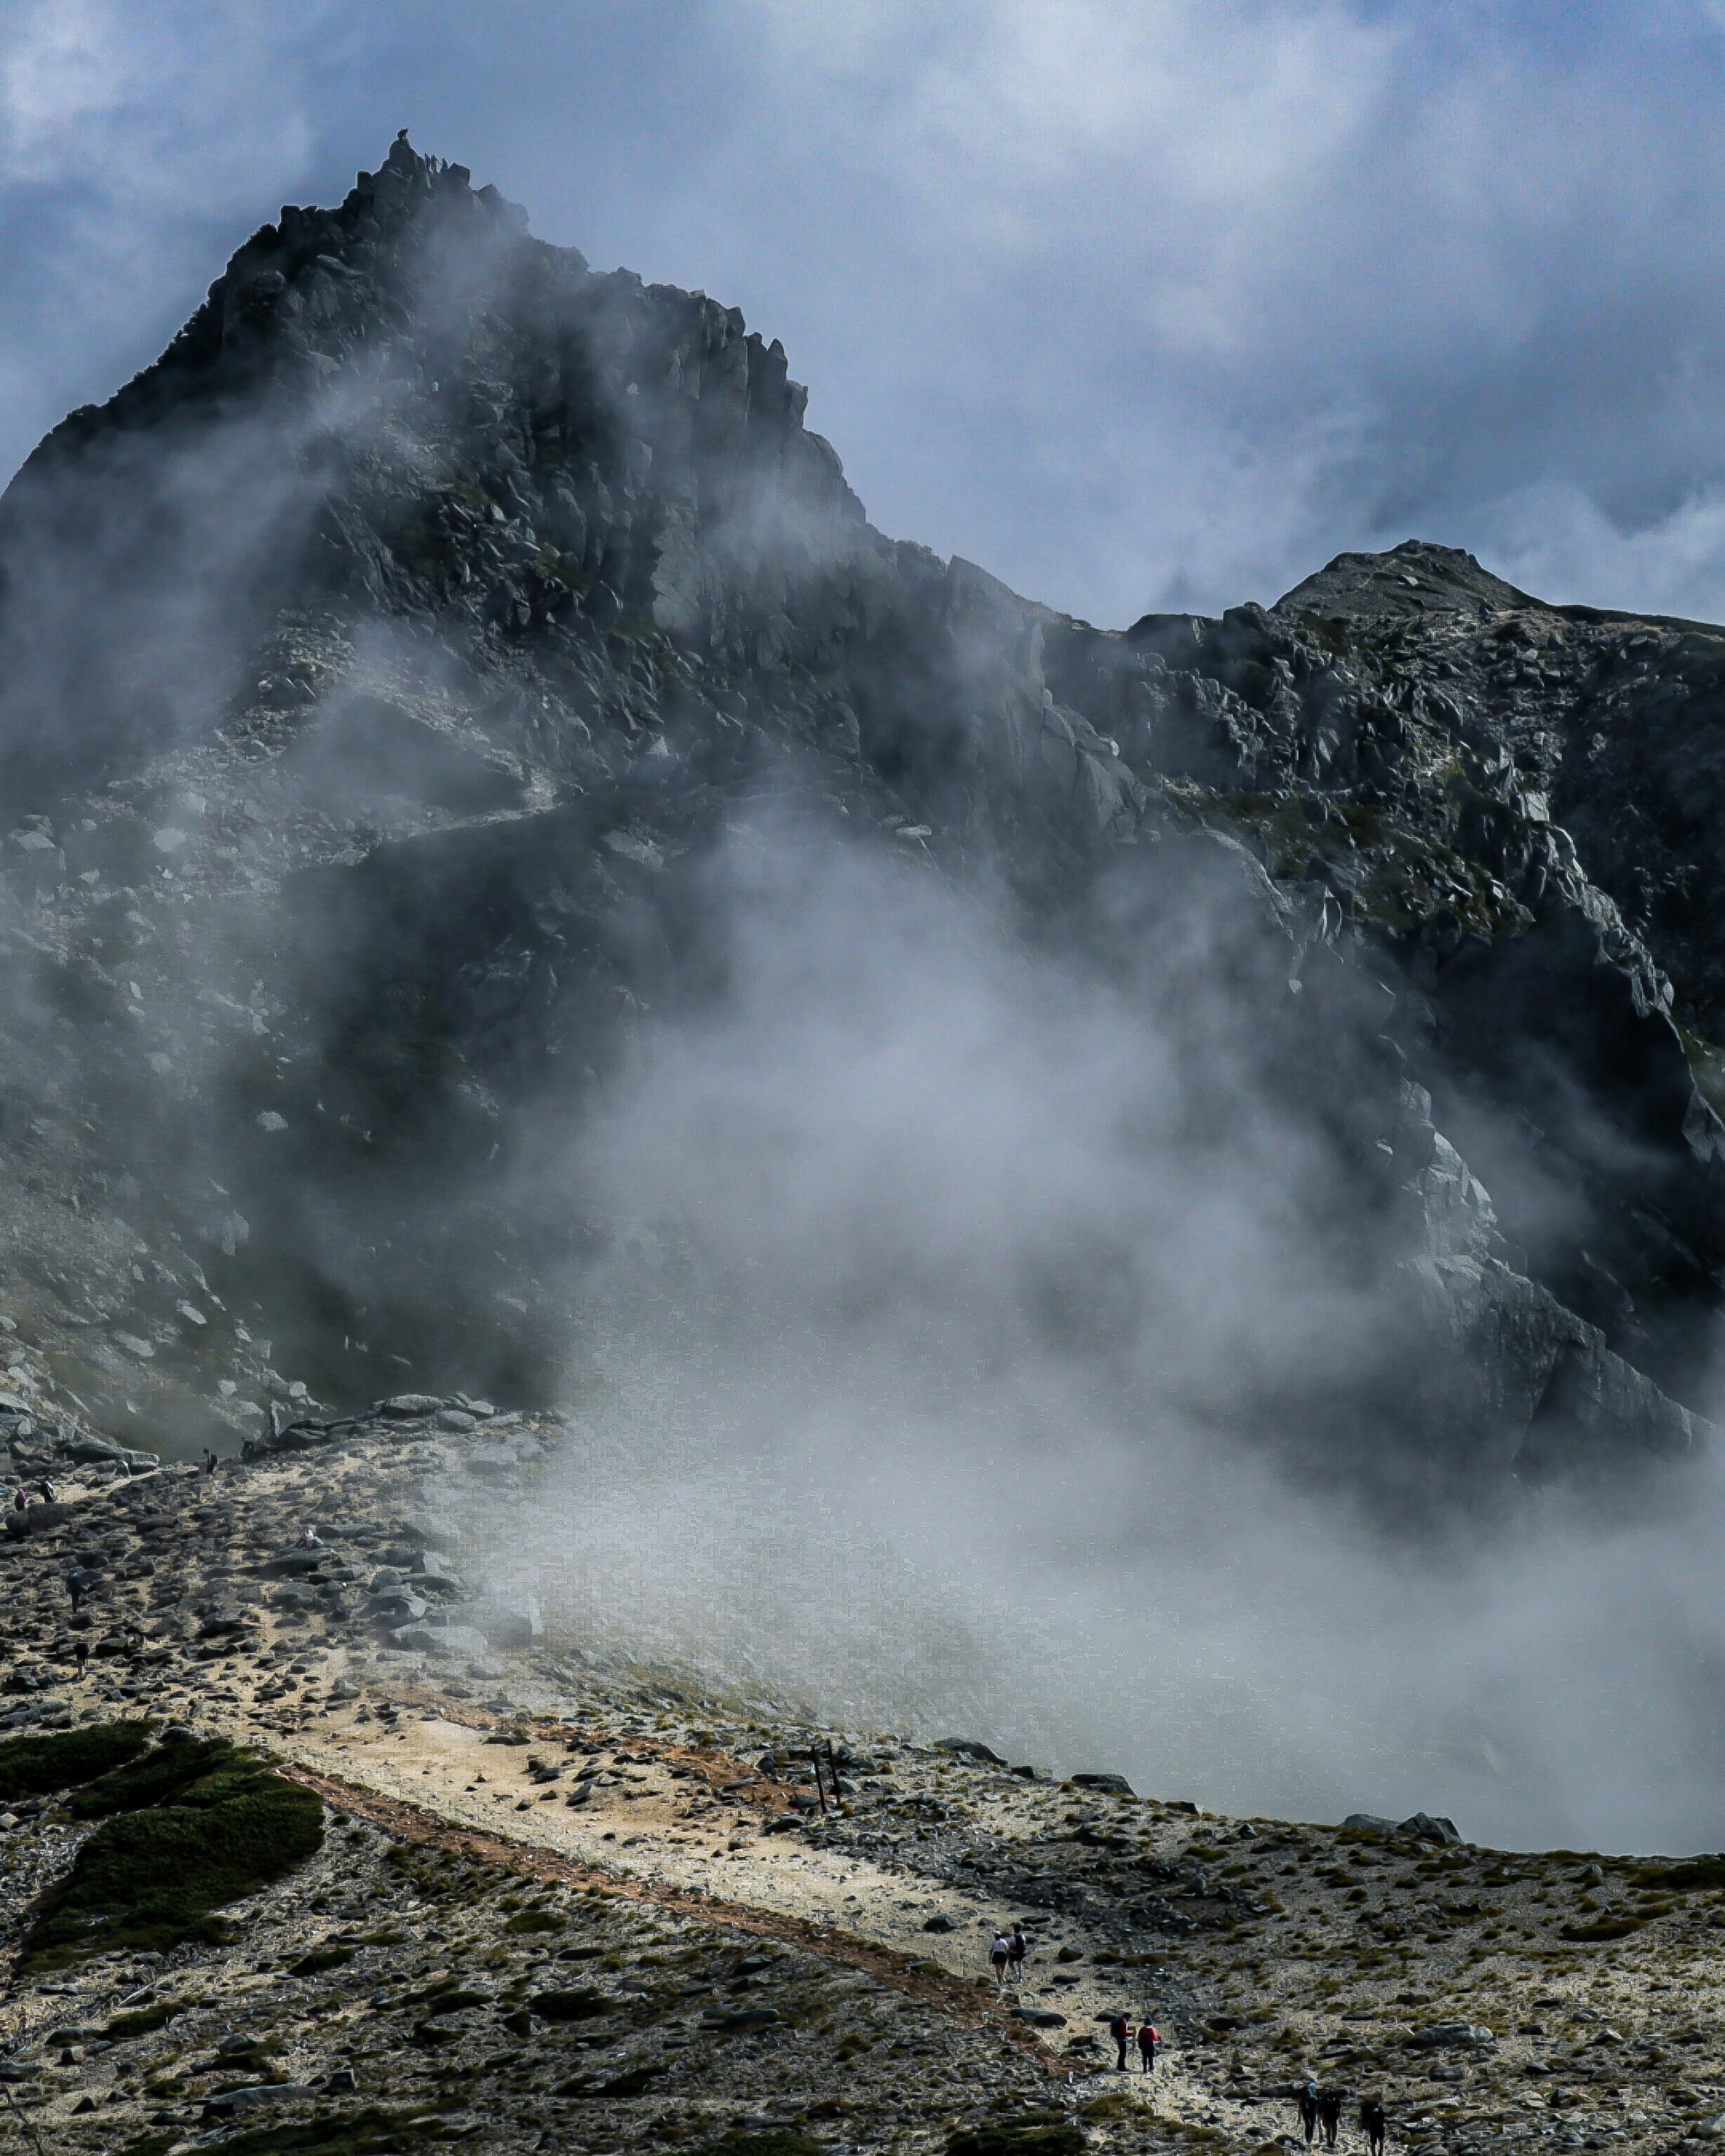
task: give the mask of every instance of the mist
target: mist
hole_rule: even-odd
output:
[[[1324,883],[1173,803],[1235,798],[1195,713],[1232,711],[1277,785],[1291,771],[1343,791],[1362,764],[1324,764],[1312,714],[1348,705],[1323,757],[1376,755],[1388,710],[1310,645],[1309,711],[1058,622],[966,563],[893,544],[864,521],[783,356],[720,305],[527,249],[518,213],[403,145],[334,213],[295,210],[258,237],[193,326],[231,402],[207,434],[168,432],[162,466],[126,447],[177,402],[172,372],[128,396],[129,429],[84,420],[14,495],[8,747],[54,783],[137,767],[105,800],[76,802],[66,881],[46,890],[110,1132],[159,1106],[152,1173],[187,1226],[218,1203],[217,1291],[262,1317],[334,1405],[434,1381],[517,1400],[548,1368],[572,1421],[561,1485],[524,1517],[472,1501],[492,1585],[537,1595],[554,1645],[664,1663],[824,1722],[960,1735],[1060,1768],[1126,1771],[1139,1787],[1237,1812],[1446,1812],[1481,1841],[1674,1848],[1717,1843],[1722,1618],[1713,1557],[1721,1524],[1717,1465],[1630,1466],[1625,1414],[1602,1471],[1539,1482],[1514,1467],[1505,1432],[1538,1430],[1550,1359],[1517,1423],[1457,1383],[1476,1343],[1420,1298],[1441,913],[1374,944]],[[1604,1215],[1553,1175],[1513,1188],[1518,1242],[1554,1249]],[[1466,1100],[1468,1158],[1533,1157],[1496,1086]],[[404,242],[380,290],[377,235],[411,203],[468,237],[444,250]],[[145,1276],[117,1241],[100,1312],[122,1320]],[[286,1391],[249,1331],[225,1381]],[[530,1357],[497,1317],[499,1298],[553,1325]],[[1600,1102],[1599,1156],[1623,1127],[1620,1102]]]
[[[1252,963],[1249,921],[1202,877],[1124,978],[1027,943],[1003,895],[959,894],[926,867],[841,840],[819,845],[763,813],[742,823],[707,871],[724,952],[704,1009],[644,1024],[595,1124],[542,1129],[534,1180],[614,1222],[608,1256],[568,1280],[570,1437],[559,1500],[486,1530],[497,1573],[540,1596],[552,1643],[664,1661],[844,1728],[972,1737],[1056,1768],[1122,1770],[1139,1789],[1244,1814],[1445,1813],[1489,1844],[1681,1849],[1717,1842],[1725,1599],[1713,1559],[1722,1515],[1717,1463],[1634,1491],[1522,1489],[1486,1517],[1358,1478],[1355,1445],[1296,1419],[1399,1358],[1395,1299],[1330,1214],[1339,1156],[1265,1075],[1281,1057],[1262,1004],[1228,992],[1230,967]],[[1275,1395],[1285,1422],[1254,1426],[1250,1403]]]

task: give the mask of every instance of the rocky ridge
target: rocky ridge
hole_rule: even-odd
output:
[[[1288,1369],[1218,1417],[1407,1504],[1694,1455],[1707,1440],[1722,1284],[1725,1057],[1713,891],[1721,631],[1539,603],[1442,547],[1342,557],[1276,603],[1098,630],[871,528],[774,345],[723,306],[531,239],[521,210],[403,140],[336,209],[290,207],[244,244],[161,362],[46,439],[0,504],[0,691],[12,826],[0,850],[1,1265],[33,1383],[18,1410],[70,1445],[99,1424],[134,1450],[218,1449],[412,1381],[542,1396],[567,1365],[567,1281],[623,1248],[619,1224],[534,1188],[535,1118],[603,1098],[644,1016],[697,1007],[721,967],[711,864],[720,849],[865,843],[933,886],[1004,881],[1019,935],[1110,977],[1156,947],[1171,998],[1189,991],[1168,925],[1209,908],[1245,953],[1230,990],[1257,1012],[1265,1091],[1329,1160],[1330,1260],[1380,1301],[1374,1356],[1305,1390]]]

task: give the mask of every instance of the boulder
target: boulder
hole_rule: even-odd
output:
[[[403,1394],[377,1403],[375,1411],[384,1419],[398,1420],[415,1419],[436,1414],[445,1404],[441,1398],[425,1394]]]
[[[1106,1773],[1077,1773],[1069,1777],[1075,1786],[1128,1795],[1134,1794],[1127,1779],[1118,1774]]]
[[[316,2093],[314,2084],[284,2082],[280,2083],[248,2085],[208,2097],[204,2102],[203,2115],[205,2119],[219,2120],[233,2118],[268,2104],[308,2097]]]
[[[1495,2032],[1487,2026],[1456,2020],[1429,2025],[1411,2033],[1407,2041],[1413,2046],[1420,2049],[1482,2048],[1496,2043]]]
[[[493,1650],[519,1649],[537,1645],[542,1637],[542,1625],[537,1605],[530,1602],[518,1604],[490,1600],[466,1606],[464,1612],[483,1632]]]
[[[970,1758],[980,1763],[1005,1767],[1008,1763],[1003,1757],[985,1744],[976,1741],[950,1738],[935,1740],[933,1748],[937,1751]]]
[[[423,1622],[406,1624],[390,1633],[391,1644],[405,1650],[422,1652],[434,1656],[479,1658],[489,1650],[487,1635],[474,1628],[458,1625],[442,1625]]]
[[[1445,1817],[1432,1815],[1421,1811],[1400,1822],[1397,1830],[1424,1840],[1458,1845],[1463,1840],[1453,1821]]]
[[[430,1605],[423,1599],[403,1590],[396,1589],[370,1596],[360,1605],[359,1614],[362,1621],[384,1623],[393,1627],[417,1621],[427,1614]]]

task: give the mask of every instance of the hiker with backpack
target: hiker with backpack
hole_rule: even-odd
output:
[[[1309,2079],[1300,2089],[1296,2101],[1299,2119],[1303,2128],[1306,2143],[1308,2148],[1312,2143],[1319,2118],[1319,2101],[1317,2084]]]
[[[997,1933],[991,1944],[989,1958],[993,1970],[998,1990],[1004,1984],[1010,1953],[1009,1943],[1004,1933]]]
[[[1387,2125],[1385,2111],[1381,2099],[1372,2097],[1361,2102],[1358,2121],[1368,2138],[1371,2156],[1384,2156]]]
[[[1128,2068],[1128,2045],[1132,2035],[1132,2025],[1127,2017],[1122,2014],[1114,2018],[1109,2024],[1109,2033],[1116,2043],[1117,2051],[1117,2070],[1125,2073]]]
[[[1022,1927],[1015,1924],[1008,1940],[1009,1974],[1015,1984],[1021,1982],[1029,1944]]]
[[[1318,2102],[1319,2121],[1323,2133],[1326,2150],[1334,2151],[1337,2144],[1337,2137],[1343,2097],[1339,2091],[1326,2087],[1320,2092]]]

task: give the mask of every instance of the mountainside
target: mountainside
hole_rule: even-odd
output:
[[[1239,1817],[1135,1792],[1118,1771],[1005,1758],[979,1738],[830,1726],[798,1702],[537,1628],[474,1594],[528,1504],[557,1502],[568,1435],[545,1418],[459,1416],[424,1397],[327,1432],[303,1454],[200,1474],[186,1466],[29,1508],[0,1552],[15,1646],[0,1729],[0,1931],[8,2015],[0,2068],[12,2146],[153,2156],[221,2146],[240,2156],[373,2156],[446,2142],[504,2153],[684,2148],[695,2156],[1138,2156],[1173,2148],[1217,2156],[1297,2148],[1296,2097],[1310,2082],[1336,2102],[1344,2150],[1358,2148],[1361,2103],[1383,2107],[1392,2147],[1450,2156],[1583,2148],[1697,2156],[1716,2143],[1725,2076],[1713,2007],[1725,1861],[1496,1850],[1427,1811],[1315,1825]],[[1153,2034],[1125,2060],[1108,2035],[1117,2016]],[[59,1574],[69,1559],[85,1573],[85,1606],[69,1610]],[[1024,1953],[991,1967],[991,1943],[1011,1925]],[[221,1827],[249,1805],[249,1836]]]
[[[1273,1295],[1172,1197],[1154,1231],[1106,1209],[1015,1224],[1009,1286],[989,1285],[1002,1348],[1080,1359],[1118,1421],[1163,1413],[1353,1485],[1394,1511],[1695,1455],[1707,1439],[1725,1270],[1725,949],[1719,901],[1725,630],[1539,603],[1439,546],[1341,557],[1276,603],[1098,630],[871,528],[785,362],[735,311],[531,239],[522,211],[401,141],[336,210],[290,208],[247,242],[157,365],[47,438],[0,502],[0,703],[7,808],[0,945],[0,1288],[17,1331],[12,1414],[85,1419],[150,1445],[271,1441],[303,1409],[456,1378],[520,1399],[580,1374],[583,1312],[676,1303],[766,1327],[741,1265],[660,1192],[644,1224],[558,1163],[593,1116],[616,1112],[657,1039],[732,1007],[744,921],[798,922],[813,861],[862,858],[876,889],[988,907],[1027,960],[1107,998],[1170,1046],[1184,1120],[1111,1136],[1122,1172],[1164,1191],[1169,1158],[1228,1179],[1275,1258]],[[1175,1270],[1236,1300],[1241,1353],[1167,1378]],[[820,1290],[829,1320],[882,1294],[932,1306],[983,1289],[911,1277],[898,1248]],[[1240,1162],[1266,1147],[1262,1208]]]

